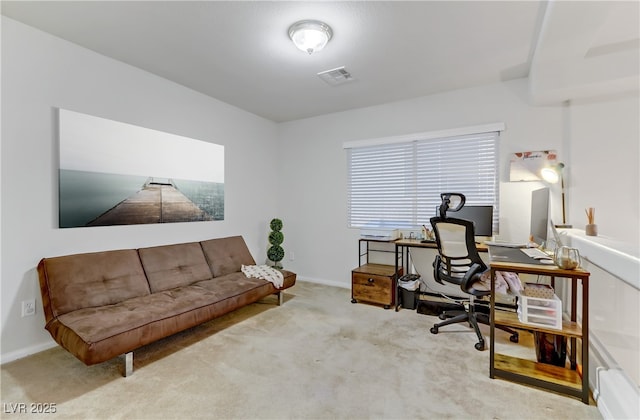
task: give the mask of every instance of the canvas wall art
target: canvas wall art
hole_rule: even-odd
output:
[[[224,146],[67,110],[59,109],[59,145],[60,149],[59,184],[59,226],[63,228],[101,226],[224,220]]]
[[[510,162],[510,181],[538,181],[542,179],[540,173],[542,168],[555,164],[557,159],[557,154],[555,150],[550,150],[546,151],[538,151],[518,152],[511,155]]]

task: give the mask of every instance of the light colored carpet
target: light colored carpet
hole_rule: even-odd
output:
[[[596,406],[585,405],[576,399],[489,377],[489,351],[474,350],[475,334],[463,324],[443,329],[435,336],[428,329],[439,319],[407,310],[394,311],[364,304],[351,304],[349,290],[299,281],[287,294],[284,305],[277,308],[274,296],[221,318],[147,346],[135,352],[133,377],[122,377],[123,360],[117,359],[89,368],[59,347],[1,366],[2,418],[145,419],[168,419],[205,418],[228,419],[577,419],[601,418]],[[55,403],[56,415],[6,414],[7,409],[18,403]],[[500,346],[519,346],[508,342],[508,334],[499,332]]]

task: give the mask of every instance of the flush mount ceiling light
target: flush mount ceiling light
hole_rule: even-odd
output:
[[[332,29],[326,24],[320,21],[314,20],[303,20],[295,23],[289,28],[288,32],[289,36],[298,49],[306,52],[310,55],[323,49],[324,47],[332,37]]]

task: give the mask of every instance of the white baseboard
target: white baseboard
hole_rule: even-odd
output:
[[[590,368],[590,381],[594,399],[600,413],[605,420],[634,419],[640,419],[640,389],[621,368],[616,361],[596,335],[590,333]]]
[[[1,355],[0,364],[4,364],[38,353],[52,348],[57,345],[52,339],[50,342],[38,344]]]
[[[319,284],[336,287],[347,289],[351,289],[351,283],[338,282],[336,281],[321,279],[315,278],[306,277],[302,278],[298,278],[297,281],[301,281],[306,282]]]
[[[618,369],[598,369],[597,374],[597,393],[594,391],[594,398],[597,394],[596,400],[598,409],[604,419],[640,419],[640,390],[632,384],[632,382],[624,372]]]

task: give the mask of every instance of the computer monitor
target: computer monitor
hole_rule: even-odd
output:
[[[531,210],[530,233],[534,242],[540,245],[546,244],[547,240],[547,236],[549,219],[549,188],[543,188],[532,191],[531,202]]]
[[[493,205],[466,205],[456,212],[447,212],[447,216],[460,219],[470,220],[474,222],[474,228],[475,236],[489,237],[493,236]]]

